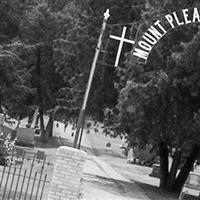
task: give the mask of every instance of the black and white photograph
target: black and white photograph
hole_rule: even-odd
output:
[[[0,0],[0,200],[195,200],[200,199],[200,0]]]

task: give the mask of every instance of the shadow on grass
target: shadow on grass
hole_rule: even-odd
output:
[[[87,183],[91,184],[91,186],[96,188],[102,191],[105,191],[117,196],[122,196],[128,198],[132,198],[142,200],[153,200],[177,200],[179,195],[178,193],[173,193],[162,190],[155,186],[149,185],[144,183],[132,181],[133,182],[127,182],[119,180],[103,177],[98,176],[94,176],[86,174],[86,176],[84,179]]]
[[[118,158],[126,158],[121,154],[120,153],[113,151],[115,150],[110,149],[100,148],[96,149],[98,148],[92,148],[92,149],[88,147],[82,146],[81,149],[98,157],[103,156],[110,156]]]
[[[161,189],[156,186],[152,186],[152,185],[140,182],[135,182],[144,192],[145,195],[148,196],[149,199],[153,200],[157,199],[155,200],[177,200],[179,196],[179,193],[175,193],[167,191]]]
[[[67,146],[72,147],[72,143],[70,142],[66,139],[54,137],[51,138],[50,137],[46,143],[42,143],[39,139],[39,138],[36,139],[35,137],[35,140],[34,147],[39,148],[57,148],[61,146]]]
[[[146,196],[148,196],[149,199],[154,200],[154,199],[159,200],[178,200],[179,196],[180,193],[177,192],[175,193],[163,190],[155,186],[150,185],[145,183],[137,182],[136,183],[144,192]],[[196,200],[200,198],[189,195],[185,195],[183,199],[184,200]]]
[[[100,193],[101,193],[105,192],[111,194],[109,195],[114,195],[120,198],[120,197],[127,198],[132,198],[137,199],[146,200],[146,198],[141,198],[141,192],[139,191],[137,186],[133,183],[126,182],[109,178],[98,176],[89,175],[87,174],[85,178],[84,176],[84,181],[91,186],[91,187],[96,189]],[[98,194],[96,194],[97,196],[98,198]],[[107,200],[106,198],[105,200]]]

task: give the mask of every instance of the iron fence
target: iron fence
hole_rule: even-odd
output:
[[[49,186],[53,171],[53,163],[47,160],[45,153],[42,151],[37,151],[36,153],[28,152],[23,149],[19,148],[12,155],[8,157],[8,162],[4,166],[0,166],[0,199],[7,200],[44,200],[47,198]]]

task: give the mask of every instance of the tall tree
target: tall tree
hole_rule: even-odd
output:
[[[73,18],[67,14],[67,6],[72,7],[68,4],[60,10],[55,10],[48,1],[38,1],[37,4],[33,5],[29,7],[25,7],[26,11],[22,17],[20,31],[20,40],[24,43],[31,44],[35,46],[35,51],[33,55],[31,55],[32,63],[35,64],[35,69],[32,73],[32,84],[37,90],[37,95],[34,100],[35,104],[39,106],[40,121],[41,129],[42,140],[45,141],[45,137],[52,133],[51,130],[49,134],[45,132],[50,130],[48,127],[45,131],[43,116],[47,110],[52,110],[49,120],[49,123],[53,124],[52,118],[55,113],[52,109],[57,105],[56,100],[58,93],[58,89],[65,83],[62,81],[62,77],[58,72],[62,65],[57,65],[62,54],[61,52],[58,53],[57,43],[60,42],[62,43],[62,48],[66,43],[69,33],[67,33],[71,31],[71,25],[73,22]]]
[[[11,1],[1,1],[0,8],[1,21],[0,22],[1,27],[0,32],[0,57],[1,61],[0,62],[1,68],[0,72],[1,80],[1,89],[0,94],[1,92],[0,99],[1,109],[3,108],[4,113],[16,118],[25,117],[28,113],[30,107],[30,103],[27,99],[28,96],[33,94],[34,90],[31,88],[30,81],[30,74],[28,66],[27,68],[27,63],[25,59],[20,54],[16,53],[16,49],[18,46],[16,39],[19,34],[19,26],[20,22],[18,13],[16,9],[13,9],[16,2],[15,1],[9,2]]]
[[[168,34],[154,47],[146,64],[142,65],[135,63],[130,54],[127,58],[127,64],[119,69],[121,76],[118,85],[120,92],[117,108],[119,113],[116,117],[118,123],[117,126],[118,130],[125,130],[129,135],[130,143],[134,143],[138,139],[140,147],[148,143],[152,143],[157,150],[160,157],[161,170],[160,187],[175,190],[179,190],[186,179],[189,172],[192,168],[194,161],[198,158],[199,150],[199,99],[199,88],[198,84],[199,76],[199,41],[199,30],[197,25],[184,26],[172,31]],[[148,25],[152,24],[154,17],[162,16],[162,12],[170,12],[182,8],[182,1],[163,1],[165,2],[153,1],[147,1],[141,16],[141,21]],[[185,1],[185,5],[189,7],[199,5],[198,1]],[[173,160],[170,170],[169,169],[169,155]]]

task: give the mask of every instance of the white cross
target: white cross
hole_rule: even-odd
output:
[[[126,29],[126,27],[123,27],[123,29],[121,37],[116,36],[112,35],[110,35],[110,38],[115,39],[120,41],[117,54],[115,62],[115,67],[119,66],[118,65],[121,52],[123,45],[124,42],[131,43],[131,44],[135,44],[135,41],[127,39],[125,39]]]
[[[106,20],[110,17],[109,10],[108,8],[104,14],[104,19]]]

